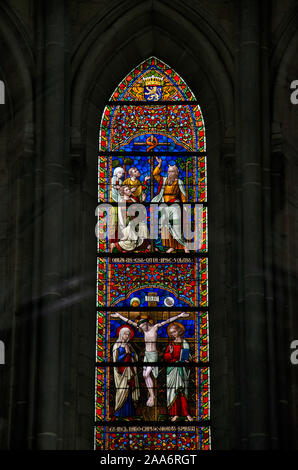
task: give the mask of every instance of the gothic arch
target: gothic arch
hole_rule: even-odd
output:
[[[200,31],[202,22],[197,21],[197,28],[186,18],[163,2],[157,4],[153,14],[146,1],[122,13],[122,9],[117,10],[117,19],[113,18],[113,25],[107,30],[107,24],[93,22],[89,36],[86,31],[83,43],[78,46],[72,61],[73,71],[71,126],[71,153],[73,164],[80,169],[80,180],[84,193],[84,218],[82,223],[86,247],[81,256],[89,278],[86,282],[92,293],[94,279],[89,274],[95,272],[94,253],[94,237],[84,220],[91,220],[96,206],[97,194],[97,164],[99,123],[104,107],[113,90],[126,74],[143,60],[153,55],[167,63],[180,74],[193,91],[199,102],[205,119],[207,140],[209,188],[209,246],[214,255],[209,258],[211,312],[210,316],[211,355],[213,359],[211,409],[213,424],[213,444],[221,449],[231,445],[226,414],[233,415],[233,377],[231,360],[227,357],[228,342],[232,343],[231,332],[226,326],[229,321],[227,275],[232,259],[216,235],[221,234],[220,240],[233,239],[225,223],[225,210],[232,195],[226,192],[224,183],[225,167],[230,155],[234,153],[233,126],[234,118],[233,87],[228,70],[232,67],[230,52],[224,43],[219,44],[219,38],[214,32],[207,40],[206,31]],[[95,337],[95,319],[94,296],[90,294],[84,301],[84,311],[81,316],[82,329],[88,324],[89,337]],[[91,342],[80,354],[88,355],[89,370],[93,374],[94,346]],[[84,377],[84,387],[89,400],[92,396],[93,376]],[[90,434],[92,430],[92,402],[85,409],[85,416],[90,424]],[[79,368],[83,370],[83,359],[79,359]],[[103,21],[108,22],[106,15]]]
[[[296,5],[291,8],[289,13],[284,17],[279,26],[276,34],[277,40],[273,50],[270,64],[272,81],[271,85],[272,101],[273,105],[272,108],[273,136],[275,135],[274,143],[277,142],[282,133],[286,137],[286,129],[282,130],[281,126],[291,124],[293,129],[288,135],[295,136],[294,130],[297,126],[297,120],[294,106],[290,103],[290,97],[291,91],[290,87],[291,81],[297,79],[298,70],[295,58],[297,54],[298,40],[297,28],[298,24],[298,9]],[[286,110],[290,111],[292,116],[290,122],[284,122],[283,114]],[[293,143],[288,142],[290,147]]]
[[[284,15],[275,33],[276,40],[272,51],[271,60],[271,66],[272,76],[276,77],[282,61],[284,61],[284,56],[288,46],[291,42],[296,34],[297,30],[298,18],[298,9],[296,5],[290,9],[288,13]]]
[[[152,55],[159,56],[162,60],[167,57],[170,62],[175,63],[177,71],[181,70],[188,81],[196,82],[194,75],[205,70],[221,109],[221,115],[227,127],[233,125],[233,90],[231,80],[233,65],[231,50],[227,45],[228,41],[225,34],[210,18],[206,21],[206,13],[199,12],[195,22],[164,3],[158,2],[152,6],[148,2],[144,2],[129,9],[125,3],[118,11],[115,7],[112,12],[99,20],[94,19],[81,35],[82,41],[77,47],[72,60],[73,76],[73,105],[72,112],[73,124],[78,132],[80,124],[85,118],[83,109],[86,102],[85,98],[96,83],[98,75],[106,75],[105,70],[109,69],[108,80],[105,76],[107,94],[111,94],[118,82],[117,72],[112,69],[121,67],[127,74],[131,67],[136,65],[146,58]],[[220,40],[219,33],[225,38]],[[194,62],[198,65],[193,69]]]
[[[32,78],[34,62],[30,40],[25,29],[16,16],[5,4],[1,4],[0,26],[1,48],[2,52],[1,56],[7,59],[1,62],[1,72],[6,85],[6,92],[7,102],[9,109],[8,113],[16,119],[21,115],[25,123],[32,123],[33,119],[32,98],[33,91],[32,88]]]

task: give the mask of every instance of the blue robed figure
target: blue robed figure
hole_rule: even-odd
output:
[[[114,367],[114,377],[116,389],[115,404],[115,416],[120,417],[132,417],[136,415],[135,402],[139,399],[140,395],[137,370],[132,364],[138,360],[138,356],[129,343],[134,334],[132,328],[127,325],[118,328],[117,332],[118,338],[113,348],[113,361],[124,363],[120,366]]]

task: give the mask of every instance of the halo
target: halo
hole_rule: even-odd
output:
[[[131,333],[130,340],[132,340],[134,336],[134,331],[132,327],[130,325],[126,324],[124,325],[122,325],[117,328],[116,333],[117,339],[119,336],[119,332],[120,334],[121,329],[126,328],[128,328],[129,329]]]
[[[140,299],[137,297],[133,297],[130,301],[130,305],[131,307],[133,302],[137,302],[139,307],[140,303]]]
[[[184,325],[180,324],[182,323],[175,322],[171,322],[167,327],[167,334],[170,339],[170,335],[169,331],[172,326],[177,326],[181,331],[182,329],[182,334],[181,336],[183,337],[185,333],[185,329]]]

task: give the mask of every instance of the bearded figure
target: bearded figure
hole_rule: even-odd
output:
[[[161,158],[156,157],[156,161],[158,162],[158,166],[154,169],[153,174],[154,178],[159,184],[157,196],[152,199],[152,202],[163,203],[168,204],[168,207],[163,208],[161,212],[161,236],[163,246],[167,248],[168,253],[178,249],[187,252],[186,245],[187,243],[183,235],[181,215],[181,210],[177,203],[183,203],[187,202],[185,187],[181,179],[179,179],[179,168],[175,165],[169,165],[167,175],[165,178],[161,175],[162,170],[161,168],[162,162]]]

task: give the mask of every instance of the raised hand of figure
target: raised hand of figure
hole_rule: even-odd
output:
[[[173,346],[171,343],[169,346],[169,351],[171,355],[173,352]]]
[[[161,165],[162,161],[162,159],[156,156],[157,157],[155,157],[157,162],[158,162],[159,165]]]
[[[179,317],[187,317],[190,315],[187,313],[183,312],[179,314]]]
[[[147,174],[144,179],[145,182],[149,180],[150,178],[149,174],[148,176]]]
[[[129,347],[126,343],[125,346],[124,346],[126,354],[129,354],[130,352],[130,351]]]

